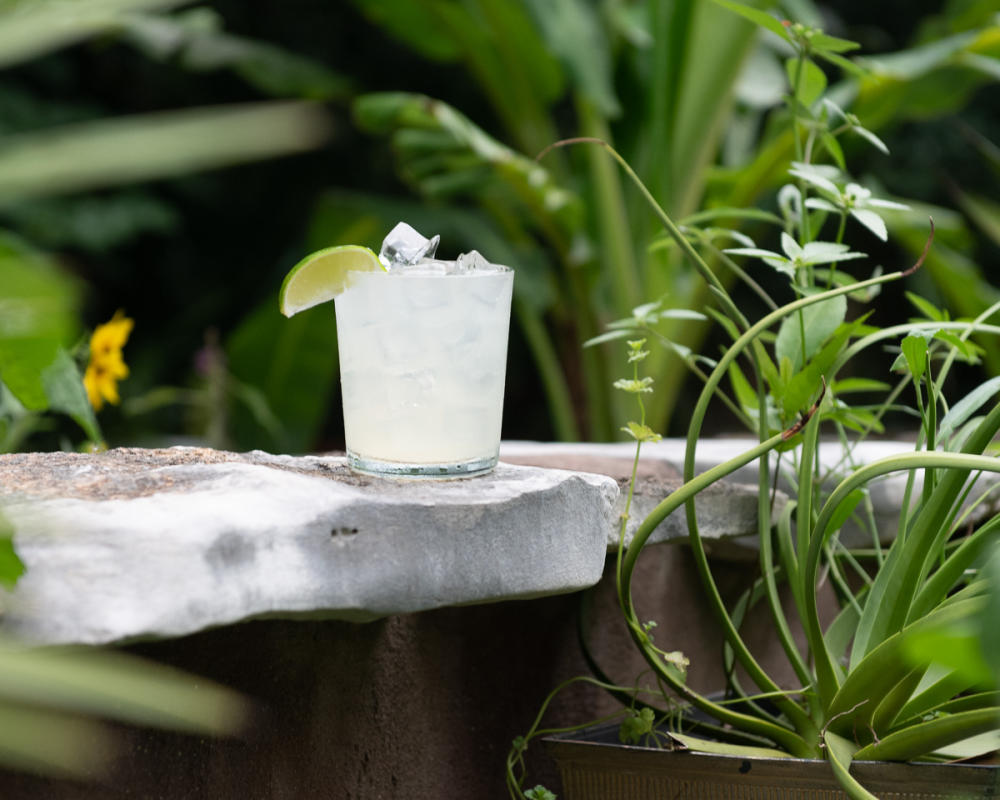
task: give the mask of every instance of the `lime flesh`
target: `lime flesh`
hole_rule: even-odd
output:
[[[284,279],[279,294],[279,307],[282,314],[289,318],[299,312],[335,298],[346,288],[348,273],[352,271],[381,271],[385,269],[374,252],[369,248],[357,245],[343,245],[326,248],[312,253],[293,266]]]

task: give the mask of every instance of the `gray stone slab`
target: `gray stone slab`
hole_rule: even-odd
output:
[[[357,476],[337,457],[287,457],[262,453],[236,454],[190,448],[162,450],[123,449],[95,455],[57,453],[0,456],[0,508],[15,528],[15,544],[28,569],[6,604],[3,627],[37,641],[95,643],[178,635],[259,616],[321,616],[359,621],[450,605],[479,603],[575,591],[598,582],[603,570],[609,529],[614,526],[616,482],[605,476],[503,464],[488,476],[447,481],[387,480]]]
[[[706,492],[699,506],[699,517],[705,518],[702,534],[706,539],[719,538],[717,552],[734,558],[756,545],[753,536],[740,535],[740,529],[756,519],[756,514],[747,504],[756,502],[759,462],[751,462],[731,474],[715,496]],[[631,443],[590,444],[578,443],[553,444],[530,442],[508,441],[501,444],[501,457],[510,461],[528,462],[537,456],[566,463],[610,461],[633,458],[635,445]],[[899,440],[872,440],[857,443],[847,455],[838,441],[821,442],[818,455],[826,477],[825,484],[831,489],[854,467],[872,463],[888,457],[914,451],[914,442]],[[896,537],[900,510],[905,502],[908,475],[897,471],[869,483],[872,516],[882,544],[889,544]],[[682,476],[686,441],[673,438],[642,445],[641,462],[647,474]],[[757,442],[744,437],[700,439],[695,452],[695,474],[699,474],[753,447]],[[777,511],[783,501],[780,493],[795,497],[795,488],[788,476],[792,458],[771,453],[771,471],[779,470]],[[841,534],[841,540],[849,547],[872,546],[871,534],[849,519]],[[969,502],[1000,481],[1000,475],[984,474]],[[996,503],[984,503],[974,509],[971,519],[976,521],[996,511]],[[730,526],[718,519],[718,508],[711,498],[729,496],[724,517],[734,521]],[[922,482],[918,474],[915,478],[911,496],[918,496]],[[665,529],[659,536],[671,536]],[[646,506],[632,514],[638,516]]]

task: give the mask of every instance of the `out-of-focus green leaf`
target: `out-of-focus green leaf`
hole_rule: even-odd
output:
[[[237,447],[270,449],[290,453],[308,452],[314,445],[323,422],[335,409],[331,407],[337,368],[337,344],[334,307],[332,303],[322,305],[287,319],[278,312],[276,288],[274,296],[268,298],[243,321],[225,344],[230,371],[240,382],[258,387],[274,415],[283,425],[281,440],[275,441],[256,421],[249,410],[239,406],[232,410],[232,436]]]
[[[76,312],[79,295],[79,287],[77,281],[61,270],[53,260],[14,235],[0,230],[0,344],[7,340],[42,339],[66,344],[79,333],[79,325]]]
[[[0,11],[0,68],[34,58],[52,50],[69,45],[120,25],[130,12],[147,11],[174,7],[190,0],[75,0],[71,3],[54,0],[34,0],[17,8],[15,13]]]
[[[113,755],[115,742],[112,730],[96,719],[82,719],[80,714],[200,734],[218,735],[235,733],[246,721],[247,703],[234,692],[209,681],[122,654],[82,648],[31,648],[7,639],[0,639],[0,761],[13,767],[42,773],[87,778],[99,777]]]
[[[51,363],[43,368],[40,375],[49,410],[65,413],[80,425],[92,442],[100,442],[102,438],[94,411],[89,401],[81,379],[79,367],[65,350],[60,347]]]
[[[0,586],[9,590],[13,588],[25,570],[24,565],[14,548],[13,541],[13,528],[0,510]]]
[[[959,200],[963,209],[981,231],[1000,247],[1000,204],[979,196],[972,195],[964,192],[959,192]]]
[[[785,64],[786,72],[790,85],[794,87],[800,69],[798,101],[806,107],[810,106],[821,96],[827,85],[826,74],[813,62],[807,60],[801,63],[796,59],[789,59]]]
[[[327,100],[346,97],[349,87],[349,80],[319,63],[269,44],[225,33],[218,13],[206,8],[198,8],[172,17],[149,15],[132,15],[123,23],[122,32],[125,39],[154,59],[174,61],[184,68],[196,71],[233,70],[253,86],[271,95],[285,97],[292,96],[316,100]]]
[[[582,209],[578,198],[557,184],[547,169],[496,140],[448,104],[422,95],[406,93],[374,93],[359,97],[352,109],[361,128],[380,133],[392,133],[403,171],[423,192],[436,195],[471,194],[487,197],[491,180],[507,185],[512,191],[510,206],[522,205],[529,220],[542,221],[555,220],[567,231],[577,230],[582,217]]]
[[[150,193],[134,189],[103,195],[79,195],[26,201],[6,207],[3,213],[10,225],[39,245],[49,249],[73,248],[101,254],[146,234],[165,234],[174,230],[180,219],[173,208]]]
[[[454,61],[460,57],[462,50],[460,43],[442,23],[440,17],[442,0],[352,0],[365,15],[381,28],[416,52],[434,61]],[[469,25],[474,24],[470,18]]]
[[[580,0],[532,0],[527,4],[552,51],[557,55],[574,81],[580,93],[591,100],[604,116],[613,117],[621,113],[614,89],[609,43],[596,7],[591,3]]]
[[[20,771],[55,777],[91,779],[104,773],[110,765],[113,755],[112,738],[108,729],[99,723],[37,708],[26,709],[0,702],[0,763]]]
[[[967,47],[975,40],[975,34],[970,32],[941,39],[922,46],[911,48],[901,52],[877,56],[867,59],[867,63],[871,66],[877,75],[903,80],[912,80],[942,66]]]
[[[204,679],[195,679],[169,667],[157,665],[119,653],[79,648],[58,648],[36,649],[3,639],[0,643],[0,696],[26,704],[35,703],[102,715],[126,722],[169,727],[178,730],[215,734],[233,732],[245,719],[245,703],[236,693]]]
[[[275,102],[160,113],[62,126],[54,129],[0,139],[0,205],[22,198],[77,192],[93,188],[147,180],[235,164],[261,158],[298,152],[316,147],[326,138],[329,128],[326,115],[316,105],[294,102]]]

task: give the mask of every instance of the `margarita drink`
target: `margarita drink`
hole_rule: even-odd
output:
[[[346,443],[349,464],[356,469],[381,474],[414,475],[469,475],[487,471],[497,463],[500,436],[513,271],[506,267],[489,264],[477,254],[473,263],[426,260],[385,271],[350,272],[345,290],[335,298]]]

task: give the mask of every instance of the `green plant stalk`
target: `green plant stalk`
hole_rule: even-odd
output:
[[[622,565],[618,590],[620,603],[625,610],[628,629],[634,641],[654,671],[673,691],[696,707],[712,715],[721,722],[767,738],[779,744],[798,757],[815,757],[818,751],[799,734],[779,725],[728,709],[693,691],[664,666],[657,654],[652,650],[635,612],[631,594],[631,579],[638,556],[649,537],[661,521],[706,488],[736,470],[769,452],[784,442],[783,434],[778,434],[748,451],[713,468],[690,480],[659,503],[640,525],[627,550]],[[773,683],[771,691],[781,691]]]
[[[515,297],[513,309],[523,335],[532,354],[542,382],[550,416],[558,439],[564,441],[580,441],[580,434],[575,418],[571,395],[557,355],[550,339],[541,321],[526,302]]]
[[[630,227],[620,181],[610,161],[591,151],[588,155],[589,170],[593,184],[591,192],[596,205],[598,229],[601,243],[601,259],[610,272],[612,290],[617,314],[622,317],[640,304],[642,297],[642,285],[631,240],[627,233]],[[576,106],[580,124],[585,136],[605,141],[610,140],[610,130],[607,123],[586,99],[577,96]]]
[[[701,425],[707,413],[707,407],[713,393],[732,362],[765,330],[785,317],[807,306],[839,295],[903,278],[906,273],[897,272],[868,279],[855,284],[800,298],[767,315],[752,326],[724,353],[703,389],[692,415],[686,446],[684,477],[686,481],[693,480],[695,452]],[[761,689],[774,691],[777,687],[758,665],[732,624],[711,573],[706,553],[698,529],[693,502],[687,505],[689,537],[697,569],[708,594],[711,607],[724,629],[725,635],[740,659],[741,663]],[[782,709],[801,726],[799,730],[808,731],[814,724],[794,703],[786,703]],[[815,605],[815,586],[811,595],[803,591],[804,598]],[[810,642],[810,647],[822,646],[822,642]],[[808,576],[803,575],[801,580],[808,580]]]

